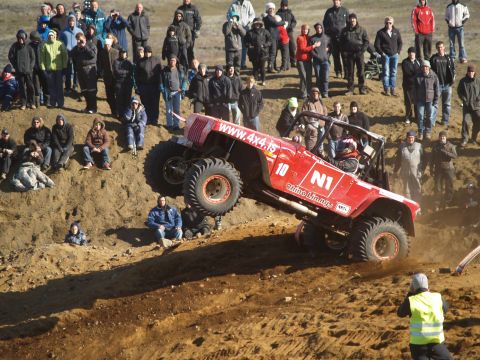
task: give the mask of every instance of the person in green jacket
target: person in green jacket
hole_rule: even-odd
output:
[[[63,81],[63,75],[66,71],[68,58],[68,54],[65,46],[62,41],[57,40],[57,34],[55,30],[50,30],[48,36],[48,40],[45,42],[40,51],[40,69],[44,72],[50,95],[50,103],[46,106],[53,107],[63,108],[64,104]]]

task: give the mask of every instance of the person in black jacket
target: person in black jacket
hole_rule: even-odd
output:
[[[119,115],[124,114],[128,107],[128,104],[130,100],[132,95],[134,66],[132,62],[128,59],[128,55],[126,49],[119,49],[119,57],[114,61],[113,66],[113,76],[115,80],[116,113]]]
[[[341,77],[342,73],[342,64],[343,62],[344,78],[348,79],[346,60],[343,53],[341,51],[342,49],[340,36],[342,31],[347,25],[349,17],[349,10],[341,5],[341,0],[332,0],[333,6],[326,11],[324,16],[323,23],[326,35],[329,36],[332,42],[332,52],[334,63],[334,69],[336,77]]]
[[[27,45],[32,48],[34,52],[35,56],[35,64],[33,70],[32,77],[32,81],[34,89],[34,104],[37,109],[41,105],[45,105],[49,103],[48,98],[48,90],[47,83],[44,72],[40,70],[40,65],[39,61],[40,57],[40,49],[42,45],[40,34],[36,31],[32,31],[30,34],[30,43]]]
[[[209,85],[208,87],[209,80],[207,70],[207,66],[204,64],[199,64],[198,71],[195,75],[190,84],[188,92],[188,96],[193,104],[195,114],[204,111],[208,114],[207,108],[209,101]]]
[[[209,111],[208,115],[227,121],[229,120],[229,108],[228,104],[232,95],[231,84],[230,79],[226,77],[223,73],[223,66],[218,64],[215,68],[215,74],[209,81]]]
[[[230,80],[231,84],[231,96],[228,105],[231,116],[232,122],[239,125],[241,116],[240,111],[238,106],[238,102],[242,88],[242,82],[239,76],[235,72],[235,68],[233,64],[229,64],[226,66],[227,76]]]
[[[286,29],[289,37],[289,47],[290,63],[291,67],[296,67],[296,40],[294,36],[294,32],[297,22],[292,10],[288,8],[288,0],[281,0],[280,4],[280,8],[276,14],[280,16],[287,25]]]
[[[188,50],[191,46],[192,42],[192,34],[191,29],[188,24],[184,21],[185,17],[183,11],[177,9],[175,12],[174,18],[171,25],[175,27],[179,45],[179,54],[178,56],[179,64],[183,66],[184,69],[188,69],[189,65],[188,56]]]
[[[169,26],[167,30],[167,34],[164,40],[162,48],[162,60],[166,60],[169,59],[170,55],[175,55],[178,59],[179,53],[179,45],[178,38],[176,34],[176,30],[177,30],[175,26]]]
[[[354,93],[354,73],[355,65],[357,68],[358,86],[362,95],[366,94],[364,71],[364,52],[366,51],[369,44],[368,36],[366,30],[358,24],[357,17],[354,13],[349,15],[349,24],[342,31],[340,37],[345,59],[347,63],[348,87],[346,95],[350,95]]]
[[[437,53],[430,58],[431,68],[437,75],[439,82],[439,87],[442,105],[442,119],[441,121],[442,125],[448,126],[450,117],[451,107],[452,86],[455,79],[455,65],[453,59],[445,53],[445,46],[442,41],[438,41],[436,44]],[[433,109],[433,120],[435,124],[438,111],[438,106]]]
[[[315,34],[310,37],[310,45],[320,42],[320,46],[316,47],[311,53],[312,59],[312,64],[314,69],[316,80],[316,85],[320,90],[322,98],[328,98],[329,74],[329,61],[331,46],[330,38],[324,33],[323,29],[323,25],[320,23],[316,23],[314,26],[315,30]]]
[[[255,86],[255,79],[253,76],[249,76],[246,80],[246,84],[245,88],[241,91],[239,101],[239,107],[243,115],[243,122],[245,127],[258,131],[260,130],[260,122],[259,115],[264,106],[262,94]]]
[[[190,45],[187,50],[188,61],[189,65],[195,57],[194,52],[195,39],[198,38],[202,24],[202,20],[198,8],[194,5],[191,4],[191,0],[183,0],[183,4],[176,9],[183,12],[184,16],[184,20],[190,28],[191,32],[191,41]]]
[[[260,18],[255,18],[252,25],[252,29],[248,31],[245,40],[246,47],[248,48],[247,53],[253,67],[253,75],[256,80],[260,80],[262,85],[266,85],[265,80],[265,64],[268,58],[270,45],[273,40],[269,32],[263,28],[263,23]]]
[[[27,105],[32,108],[37,108],[34,104],[34,88],[32,78],[36,59],[34,49],[26,44],[27,34],[24,30],[19,30],[16,35],[17,41],[11,46],[8,54],[8,58],[15,70],[15,76],[18,82],[19,86],[21,101],[22,102],[21,109],[25,110]]]
[[[276,125],[276,128],[280,136],[285,137],[290,137],[290,132],[286,132],[292,127],[290,126],[294,123],[298,108],[298,102],[297,98],[293,97],[288,100],[287,105],[283,109],[279,118]]]
[[[269,31],[271,36],[271,40],[269,50],[268,63],[267,70],[270,74],[274,72],[275,63],[275,59],[277,51],[277,47],[279,40],[279,34],[277,26],[285,24],[283,20],[279,23],[275,18],[275,4],[271,2],[268,2],[265,9],[266,13],[263,18],[265,30]]]
[[[211,231],[211,227],[208,223],[208,221],[205,216],[199,213],[195,210],[187,203],[186,206],[181,212],[183,231],[184,236],[188,241],[199,235],[208,235]]]
[[[67,26],[68,24],[68,19],[66,14],[64,5],[62,4],[57,4],[56,7],[56,14],[50,19],[49,26],[50,29],[55,29],[59,35]]]
[[[410,47],[408,50],[408,57],[403,60],[401,66],[402,67],[403,79],[402,84],[404,97],[405,111],[406,114],[405,119],[405,123],[408,124],[413,120],[413,115],[415,111],[415,120],[416,118],[416,110],[414,98],[414,94],[415,80],[416,74],[420,71],[421,67],[420,61],[416,58],[415,47]]]
[[[51,138],[51,131],[45,126],[42,117],[34,116],[32,120],[32,126],[25,131],[24,136],[24,144],[28,146],[30,144],[31,140],[35,140],[37,144],[40,148],[42,152],[43,156],[43,160],[41,164],[42,170],[47,171],[50,167],[50,161],[52,153],[52,150],[50,146]],[[28,153],[28,148],[24,150]]]
[[[382,62],[383,70],[382,74],[384,91],[384,95],[389,96],[390,94],[393,96],[397,96],[395,89],[396,84],[398,60],[402,47],[402,39],[399,30],[393,26],[394,22],[393,17],[389,16],[385,18],[385,26],[377,32],[374,45],[376,50],[382,57]]]
[[[159,84],[160,86],[160,77],[161,67],[160,58],[152,56],[152,49],[148,44],[144,49],[145,56],[137,61],[135,69],[135,80],[137,85],[141,100],[147,114],[148,124],[158,125],[160,93]]]
[[[58,114],[56,118],[56,124],[52,128],[52,166],[55,171],[60,171],[64,169],[68,161],[74,150],[73,144],[74,142],[74,130],[72,125],[68,123],[66,119],[62,114]]]
[[[77,73],[78,79],[82,94],[85,98],[86,102],[86,107],[83,111],[90,114],[96,113],[97,109],[97,101],[96,97],[97,91],[97,48],[92,42],[87,42],[86,37],[80,33],[76,35],[77,40],[77,44],[71,51],[72,58]]]
[[[360,111],[357,102],[353,101],[350,104],[350,115],[348,116],[348,120],[351,125],[357,126],[369,131],[370,125],[370,120],[368,116],[364,113]],[[361,135],[363,136],[357,137],[360,144],[360,149],[368,145],[368,135]]]
[[[5,180],[10,170],[13,158],[15,157],[17,149],[16,143],[10,136],[9,132],[7,128],[3,128],[1,132],[0,139],[0,181]]]
[[[99,63],[103,77],[104,82],[107,101],[109,105],[111,113],[113,116],[117,117],[122,115],[122,113],[117,113],[117,109],[115,91],[115,79],[113,73],[113,63],[117,60],[119,55],[119,51],[113,47],[112,48],[113,42],[110,38],[106,38],[104,44],[104,46],[99,53]]]
[[[132,37],[132,46],[134,57],[134,62],[136,63],[138,59],[137,56],[137,47],[146,47],[150,34],[150,25],[148,16],[145,14],[143,6],[141,3],[138,3],[135,8],[134,12],[128,16],[127,20],[128,24],[127,29]]]

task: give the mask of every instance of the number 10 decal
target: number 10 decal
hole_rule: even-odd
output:
[[[289,165],[284,163],[280,163],[276,170],[275,174],[281,176],[281,177],[285,176],[285,175],[289,168]]]

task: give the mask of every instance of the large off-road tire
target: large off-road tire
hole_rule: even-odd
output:
[[[145,161],[144,171],[149,184],[155,190],[164,195],[175,197],[182,195],[184,175],[187,170],[188,165],[184,160],[185,147],[176,143],[169,141],[164,141],[156,145],[148,154]]]
[[[327,252],[336,254],[340,254],[347,248],[348,242],[347,238],[333,232],[325,230],[310,223],[305,222],[303,229],[303,242],[306,247],[312,250],[322,252]]]
[[[379,217],[374,218],[361,221],[357,225],[352,233],[351,248],[351,252],[355,260],[364,261],[388,261],[396,259],[400,259],[408,256],[410,247],[410,241],[403,227],[397,222],[392,220]]]
[[[183,190],[186,203],[190,204],[194,209],[207,216],[221,216],[232,210],[237,203],[241,194],[243,184],[239,172],[229,163],[223,159],[213,158],[208,158],[199,161],[193,165],[187,173],[185,177]]]

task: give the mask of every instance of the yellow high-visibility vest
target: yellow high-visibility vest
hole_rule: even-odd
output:
[[[431,293],[427,291],[409,297],[411,314],[410,323],[410,344],[421,345],[444,342],[443,324],[444,318],[441,294],[437,293]]]

